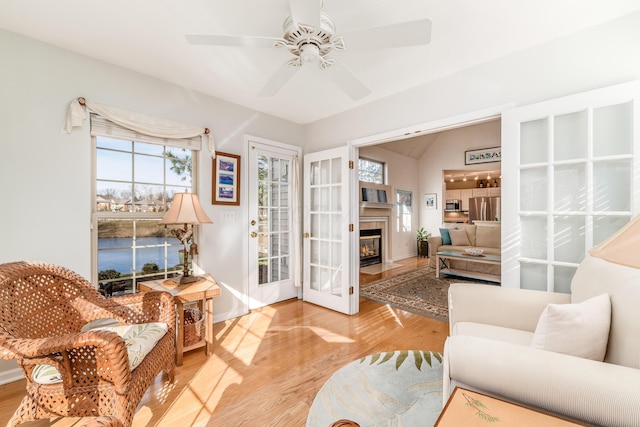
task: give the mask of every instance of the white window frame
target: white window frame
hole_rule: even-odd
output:
[[[358,180],[361,182],[367,182],[374,183],[376,182],[370,181],[361,181],[360,178],[360,161],[366,161],[374,163],[377,163],[382,165],[382,181],[381,183],[375,183],[377,184],[386,185],[387,183],[387,166],[386,162],[378,160],[365,157],[359,157],[358,160]]]
[[[197,181],[198,149],[194,149],[201,138],[178,139],[157,138],[138,134],[113,123],[103,117],[92,114],[92,128],[91,132],[92,154],[92,217],[91,221],[92,227],[92,269],[92,281],[98,289],[99,285],[98,252],[98,222],[103,219],[133,220],[134,221],[154,219],[161,220],[166,210],[155,212],[99,212],[97,208],[97,185],[98,181],[97,172],[97,138],[101,136],[118,140],[159,145],[165,147],[177,148],[189,150],[191,154],[191,184],[183,187],[193,193],[197,193]],[[165,246],[183,249],[182,243],[170,235],[168,228],[165,234]],[[133,277],[125,280],[132,280],[132,292],[137,292],[137,282],[145,279],[146,275],[138,275],[134,273]],[[153,276],[161,275],[165,278],[173,276],[172,271],[162,270]],[[197,241],[198,233],[198,228],[194,226],[194,241]],[[133,257],[135,257],[136,247],[134,242],[131,248]],[[132,172],[131,184],[135,186],[135,178]],[[164,176],[162,186],[168,186]],[[133,168],[133,160],[129,166]],[[192,261],[196,264],[196,260]]]

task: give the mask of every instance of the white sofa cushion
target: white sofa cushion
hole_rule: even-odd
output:
[[[603,294],[586,300],[578,304],[549,304],[541,314],[530,345],[535,348],[566,354],[598,361],[603,361],[606,353],[609,333],[611,314],[611,306],[608,294]]]
[[[532,332],[510,328],[481,323],[469,322],[458,322],[452,326],[451,335],[469,335],[483,338],[528,346],[531,345],[533,334]]]
[[[148,323],[128,325],[106,326],[91,328],[91,330],[99,330],[115,332],[124,339],[127,350],[130,370],[133,371],[143,360],[146,355],[153,349],[156,344],[168,331],[167,323],[159,322]],[[43,364],[35,367],[32,376],[34,381],[40,384],[54,384],[62,381],[60,373],[54,366],[47,364]]]
[[[605,362],[636,368],[640,368],[640,311],[637,306],[640,299],[640,269],[625,266],[587,255],[576,271],[571,283],[571,303],[578,303],[597,295],[608,292],[611,303],[611,325]]]

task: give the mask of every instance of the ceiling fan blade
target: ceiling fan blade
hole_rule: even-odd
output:
[[[289,3],[292,16],[296,25],[302,24],[318,28],[320,25],[320,20],[321,0],[289,0]]]
[[[191,34],[186,34],[185,37],[190,44],[201,45],[230,46],[266,48],[275,47],[275,43],[283,39],[272,37],[240,36],[222,35]]]
[[[279,92],[282,87],[287,83],[300,68],[299,66],[291,66],[288,61],[281,66],[271,77],[260,90],[257,95],[261,97],[269,97],[274,95]]]
[[[338,86],[354,100],[358,100],[370,94],[371,90],[364,85],[343,63],[334,58],[330,58],[335,62],[331,65],[323,70],[332,80]]]
[[[348,32],[343,32],[342,34],[347,50],[366,49],[390,48],[411,46],[429,44],[431,37],[431,30],[432,24],[429,19],[424,19],[385,26],[355,30]]]

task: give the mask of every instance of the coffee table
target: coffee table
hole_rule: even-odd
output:
[[[454,269],[450,267],[450,260],[454,259],[459,260],[463,260],[469,262],[500,265],[501,263],[501,255],[482,254],[481,256],[472,256],[463,252],[453,251],[441,251],[436,253],[436,278],[440,278],[440,274],[445,274],[500,283],[502,278],[498,275],[458,269]]]
[[[544,426],[549,427],[572,427],[585,425],[570,421],[529,408],[465,389],[456,386],[434,427],[485,427],[493,425],[501,426],[536,427]]]

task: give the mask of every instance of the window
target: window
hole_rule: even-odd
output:
[[[381,184],[385,184],[385,163],[373,160],[363,158],[359,158],[359,180],[361,181],[374,183]]]
[[[94,282],[99,282],[99,289],[106,295],[135,292],[137,281],[171,277],[182,269],[182,243],[170,234],[170,229],[158,223],[170,205],[176,193],[193,190],[194,162],[195,151],[188,148],[126,139],[100,135],[92,129],[95,152],[95,205],[94,276]]]

